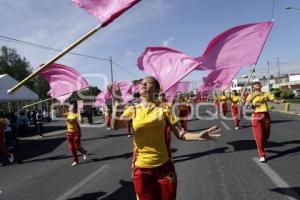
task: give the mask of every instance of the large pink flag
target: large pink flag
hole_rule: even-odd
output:
[[[139,2],[141,0],[70,0],[74,3],[96,17],[96,18],[102,22],[102,27],[106,26],[129,9],[130,8]]]
[[[165,47],[147,47],[142,55],[138,58],[138,65],[139,69],[148,73],[155,77],[160,83],[164,91],[166,91],[169,89],[199,66],[199,62],[193,58],[182,53],[176,50]]]
[[[212,70],[217,69],[230,68],[239,67],[243,67],[251,65],[256,65],[257,62],[267,38],[272,28],[273,22],[264,22],[260,23],[257,23],[242,25],[232,28],[222,33],[213,39],[209,44],[202,56],[196,59],[202,64],[196,69],[202,70],[203,68]]]
[[[89,85],[85,79],[80,75],[80,73],[73,69],[69,67],[59,64],[53,64],[47,68],[41,72],[40,71],[40,76],[42,76],[48,83],[50,87],[50,90],[48,91],[48,95],[60,101],[60,103],[63,103],[73,92],[84,89],[89,87]]]
[[[126,81],[120,81],[115,83],[115,86],[118,87],[121,93],[122,97],[121,97],[124,101],[126,103],[132,100],[133,100],[132,91],[132,82]],[[104,106],[106,101],[110,99],[112,99],[113,94],[109,91],[107,89],[100,93],[99,93],[97,97],[96,98],[95,105],[98,106]],[[112,92],[114,92],[113,90]]]
[[[180,82],[179,82],[175,85],[176,87],[177,92],[181,92],[184,93],[189,91],[190,81],[182,81]]]
[[[107,90],[105,90],[103,91],[97,95],[95,102],[95,105],[98,106],[104,106],[107,100],[111,99],[112,97],[111,93]]]
[[[173,102],[173,101],[176,97],[177,93],[179,92],[183,93],[188,92],[190,83],[190,81],[182,81],[175,84],[175,85],[171,87],[168,91],[165,92],[165,96],[168,102]]]
[[[200,87],[199,89],[199,93],[205,94],[210,92],[214,90],[215,89],[225,90],[227,88],[232,84],[232,81],[236,75],[237,75],[240,70],[240,68],[226,68],[224,69],[220,69],[211,71],[204,79],[203,77],[203,83]]]

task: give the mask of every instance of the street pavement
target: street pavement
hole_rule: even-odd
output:
[[[253,138],[250,120],[242,120],[240,130],[235,130],[231,118],[209,120],[203,119],[199,120],[193,119],[189,122],[189,131],[199,131],[214,125],[219,125],[222,129],[223,136],[218,141],[192,142],[187,142],[172,138],[172,151],[178,177],[177,200],[291,200],[300,199],[300,117],[289,115],[281,113],[271,112],[272,125],[269,143],[266,149],[269,162],[265,164],[258,163],[256,146]],[[61,200],[66,199],[77,200],[86,199],[119,200],[136,199],[131,181],[132,138],[127,137],[126,129],[114,131],[108,131],[100,125],[85,125],[82,129],[83,140],[81,145],[89,151],[88,160],[84,162],[80,154],[80,164],[74,167],[70,167],[72,162],[64,134],[55,135],[31,140],[21,144],[14,151],[17,160],[14,164],[0,167],[0,200]],[[208,117],[203,108],[200,113],[202,117]]]

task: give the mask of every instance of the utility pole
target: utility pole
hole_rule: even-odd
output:
[[[111,76],[111,82],[113,82],[114,81],[113,76],[113,65],[112,58],[111,56],[109,60],[110,64]]]
[[[276,61],[278,70],[278,77],[280,77],[280,66],[279,57],[276,57]]]

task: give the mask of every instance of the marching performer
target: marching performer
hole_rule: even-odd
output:
[[[76,102],[72,102],[69,107],[69,111],[67,115],[67,123],[66,121],[67,127],[67,139],[69,148],[72,154],[73,164],[72,162],[72,167],[78,164],[78,160],[77,151],[81,152],[83,155],[83,159],[86,160],[87,158],[87,152],[81,145],[81,129],[79,124],[81,121],[81,117],[79,113],[77,113],[77,104]]]
[[[191,133],[183,130],[178,122],[176,117],[169,108],[158,105],[154,95],[159,93],[160,87],[159,83],[154,77],[147,77],[142,80],[140,91],[142,101],[139,105],[129,107],[123,112],[122,99],[115,99],[113,118],[112,116],[112,129],[123,128],[127,120],[133,119],[133,128],[135,132],[134,141],[134,153],[132,175],[133,183],[135,191],[139,200],[175,200],[176,198],[177,181],[175,168],[168,150],[169,146],[166,142],[165,130],[166,126],[170,126],[175,136],[182,140],[196,140],[200,141],[214,139],[221,135],[217,133],[220,131],[216,126],[198,133]],[[110,89],[114,89],[114,85],[110,85]],[[120,93],[120,91],[116,91],[116,93]]]
[[[241,100],[240,96],[238,96],[238,94],[236,90],[234,90],[233,89],[232,94],[230,98],[231,104],[231,110],[234,123],[235,127],[236,130],[240,129],[239,128],[240,117],[239,114],[240,111],[239,111]]]
[[[225,117],[227,113],[227,99],[228,101],[227,97],[225,93],[225,91],[223,91],[222,94],[219,99],[220,103],[220,107],[223,115]]]
[[[251,94],[247,97],[246,106],[252,104],[254,110],[252,116],[252,127],[253,133],[257,147],[259,156],[259,161],[262,162],[266,162],[266,157],[264,149],[264,147],[267,142],[270,135],[270,117],[268,111],[268,107],[267,102],[270,101],[277,103],[282,103],[285,101],[276,99],[275,98],[274,96],[267,92],[262,92],[261,90],[262,86],[260,82],[253,82],[252,87],[253,93]]]

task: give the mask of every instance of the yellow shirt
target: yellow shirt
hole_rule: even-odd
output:
[[[263,95],[259,96],[257,96],[253,98],[254,93],[253,93],[249,95],[248,94],[247,101],[253,100],[251,102],[254,108],[254,113],[263,112],[268,112],[268,107],[267,103],[268,101],[272,101],[276,98],[274,96],[267,92],[264,92]]]
[[[123,117],[128,118],[132,118],[132,123],[135,134],[134,137],[135,151],[136,159],[134,165],[143,168],[152,168],[160,166],[170,160],[166,143],[165,136],[165,129],[167,122],[172,125],[173,125],[177,122],[177,118],[172,112],[169,106],[159,107],[153,104],[146,109],[143,104],[140,104],[136,106],[131,106],[124,111]]]
[[[232,103],[232,105],[236,105],[241,102],[241,98],[238,96],[231,96],[230,100]]]
[[[78,122],[80,119],[80,117],[78,113],[68,113],[67,118],[67,131],[70,132],[75,132],[79,131]],[[71,122],[69,121],[70,119],[71,121]]]
[[[220,103],[226,103],[227,101],[227,96],[225,95],[221,95],[220,98]]]

